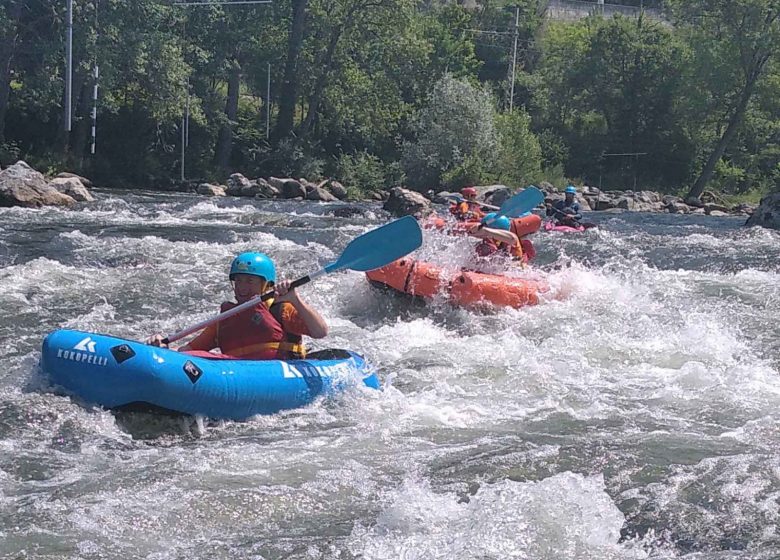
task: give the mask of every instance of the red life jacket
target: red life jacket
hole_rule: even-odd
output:
[[[218,323],[216,338],[222,353],[241,359],[266,360],[276,359],[281,360],[305,358],[305,352],[301,336],[285,332],[282,323],[282,304],[274,304],[269,308],[261,302],[251,308],[241,312]],[[221,312],[234,308],[238,304],[230,302],[226,302],[221,305]]]
[[[494,254],[500,252],[510,256],[515,259],[520,259],[525,261],[522,247],[520,243],[511,246],[505,243],[486,238],[481,240],[481,241],[476,247],[477,254],[482,257],[486,257]]]

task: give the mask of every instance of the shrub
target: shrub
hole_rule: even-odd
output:
[[[412,125],[416,141],[404,143],[401,163],[412,187],[423,189],[438,186],[441,182],[443,175],[452,170],[448,175],[451,181],[457,176],[470,173],[480,165],[490,168],[498,143],[498,137],[494,123],[494,106],[492,96],[487,90],[445,74],[435,85],[426,105],[417,113]],[[456,171],[459,166],[463,171]]]

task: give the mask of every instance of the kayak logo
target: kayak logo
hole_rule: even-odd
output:
[[[57,358],[63,359],[76,362],[91,364],[102,366],[106,366],[108,361],[107,358],[99,356],[88,352],[95,352],[94,346],[95,342],[92,342],[92,349],[87,352],[78,352],[71,350],[57,349]]]
[[[307,364],[294,365],[286,362],[281,362],[283,378],[302,378],[308,388],[310,395],[315,396],[321,393],[323,388],[323,374],[328,377],[327,367],[313,367]]]
[[[282,361],[281,362],[283,378],[306,378],[327,377],[345,377],[354,372],[354,367],[352,367],[351,362],[346,362],[322,366],[316,366],[306,363],[298,364],[294,364]]]
[[[75,350],[83,351],[91,353],[96,353],[96,342],[91,340],[91,337],[87,337],[76,344],[73,348]]]
[[[283,376],[285,378],[303,378],[309,376],[305,374],[295,365],[282,361],[281,364]]]

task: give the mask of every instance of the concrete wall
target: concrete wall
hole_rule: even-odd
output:
[[[595,1],[575,0],[549,0],[546,10],[547,18],[568,21],[575,21],[587,17],[593,13],[599,13],[608,18],[618,14],[630,17],[637,17],[641,10],[637,7],[612,4],[599,4]],[[644,8],[646,16],[659,21],[666,21],[662,14],[658,9]]]

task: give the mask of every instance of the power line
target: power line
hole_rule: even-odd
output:
[[[215,1],[207,0],[202,1],[186,2],[173,2],[173,6],[194,6],[217,5],[231,5],[264,4],[271,4],[273,0],[237,0],[233,1],[213,0]]]

